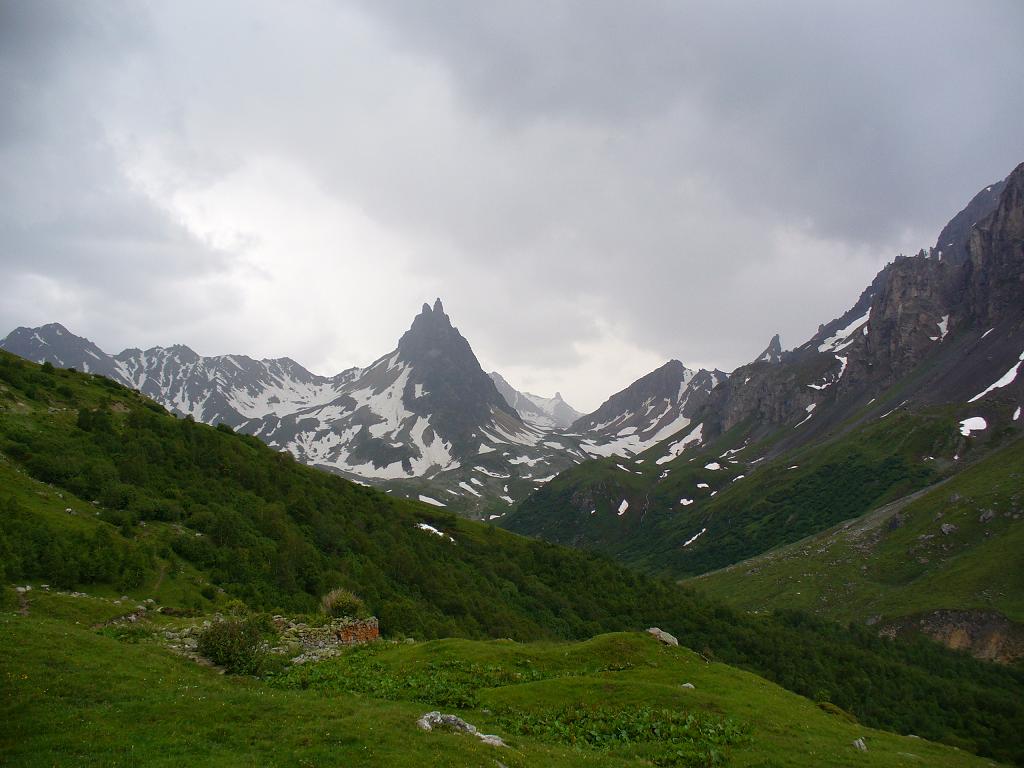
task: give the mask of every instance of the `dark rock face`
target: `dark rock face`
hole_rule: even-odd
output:
[[[706,434],[716,435],[747,421],[761,435],[784,424],[801,425],[800,431],[778,442],[779,451],[829,430],[897,382],[905,382],[912,372],[915,380],[907,389],[907,402],[963,402],[984,389],[1017,360],[1024,346],[1024,163],[1003,182],[983,189],[944,229],[936,249],[910,257],[900,257],[882,270],[848,313],[826,325],[805,345],[779,355],[781,364],[769,365],[775,356],[771,345],[756,361],[735,371],[728,382],[714,390],[699,418],[707,421]],[[917,374],[927,362],[928,373]]]
[[[943,229],[939,235],[934,248],[936,258],[956,264],[961,264],[969,258],[967,247],[970,236],[975,224],[992,213],[999,204],[1006,181],[1004,180],[987,187],[979,192],[960,213],[955,216]]]
[[[782,348],[779,334],[775,334],[771,340],[767,348],[757,357],[756,362],[776,363],[781,362],[782,356]]]
[[[885,625],[880,631],[881,635],[891,637],[922,634],[953,649],[966,651],[977,658],[1008,664],[1012,664],[1024,657],[1024,629],[996,611],[979,611],[937,610],[922,616],[907,618]]]
[[[872,303],[867,335],[860,356],[870,364],[871,373],[885,385],[890,384],[910,370],[935,349],[935,344],[948,333],[951,320],[952,286],[955,268],[948,263],[921,257],[897,259],[888,269],[885,281]]]
[[[1024,162],[1006,180],[998,205],[991,215],[980,221],[971,231],[967,246],[968,260],[962,282],[962,302],[965,319],[974,323],[991,327],[1007,321],[1020,321],[1024,313]]]
[[[491,422],[493,413],[497,412],[516,423],[521,423],[520,416],[501,395],[491,378],[483,371],[468,342],[451,323],[438,298],[432,308],[425,304],[410,328],[400,339],[397,351],[398,360],[411,366],[412,371],[403,398],[411,412],[425,417],[432,415],[432,425],[437,432],[456,446],[456,453],[462,453],[461,448],[480,444],[474,435],[480,426]],[[423,385],[420,397],[411,397],[417,383]]]

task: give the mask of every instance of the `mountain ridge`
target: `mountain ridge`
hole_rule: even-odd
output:
[[[180,415],[245,431],[307,463],[414,498],[426,498],[469,516],[497,518],[559,473],[590,459],[615,456],[643,463],[642,455],[663,444],[652,456],[658,466],[740,429],[748,443],[772,439],[765,455],[770,458],[848,428],[850,418],[862,423],[913,403],[941,403],[978,394],[1019,361],[1021,273],[1019,266],[1024,163],[1003,181],[985,188],[941,231],[936,249],[896,260],[881,270],[850,309],[828,323],[800,347],[785,351],[777,334],[756,360],[731,372],[690,370],[678,360],[669,361],[611,396],[591,414],[577,414],[559,396],[547,399],[516,391],[496,372],[484,373],[468,341],[451,322],[439,298],[423,307],[394,349],[364,368],[352,368],[330,377],[313,374],[289,358],[255,360],[243,355],[200,356],[184,345],[125,350],[113,357],[58,324],[14,330],[0,345],[30,359],[101,373],[147,394]]]

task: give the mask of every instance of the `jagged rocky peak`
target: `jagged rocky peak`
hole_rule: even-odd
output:
[[[756,362],[763,362],[772,364],[781,362],[782,356],[782,348],[779,334],[775,334],[771,340],[768,346],[758,357]]]
[[[950,220],[940,233],[931,254],[936,258],[956,264],[962,263],[968,259],[967,247],[971,232],[977,222],[991,214],[999,204],[1002,193],[1006,183],[1005,179],[986,187],[976,194],[965,208]]]
[[[431,415],[435,430],[459,449],[475,444],[473,436],[481,425],[489,423],[496,412],[515,425],[523,424],[519,414],[502,397],[491,378],[483,371],[469,343],[451,323],[439,297],[432,307],[425,304],[407,332],[400,339],[396,353],[396,360],[410,368],[407,386],[410,392],[403,397],[411,411],[424,416]]]
[[[410,359],[422,356],[457,355],[461,357],[472,354],[469,344],[452,324],[445,311],[439,297],[432,307],[428,303],[423,304],[420,313],[414,318],[410,327],[399,340],[398,351],[402,359]]]
[[[976,223],[970,234],[967,247],[969,260],[964,281],[965,319],[971,323],[991,327],[1007,321],[1017,322],[1024,313],[1024,239],[1024,163],[1020,163],[1006,179],[996,208],[986,217]]]
[[[544,429],[559,428],[566,428],[583,415],[566,403],[558,391],[551,399],[526,392],[521,392],[512,387],[497,371],[488,374],[495,384],[499,392],[510,406],[515,409],[525,422]]]
[[[675,402],[684,384],[693,376],[693,372],[686,368],[681,361],[673,359],[637,380],[624,389],[612,395],[595,411],[579,419],[572,426],[573,432],[585,432],[589,430],[599,429],[610,423],[617,422],[627,415],[634,415],[646,409],[648,402],[655,399]]]

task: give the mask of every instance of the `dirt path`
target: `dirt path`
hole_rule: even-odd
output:
[[[167,572],[167,568],[166,564],[161,564],[159,573],[156,581],[152,589],[154,593],[159,589],[165,576]]]

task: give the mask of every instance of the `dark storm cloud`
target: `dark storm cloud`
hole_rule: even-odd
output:
[[[980,187],[1005,175],[1024,155],[1024,60],[1018,40],[1024,8],[1019,2],[613,2],[606,0],[498,3],[355,0],[173,2],[24,2],[0,3],[0,278],[21,290],[0,308],[4,327],[61,319],[106,345],[188,342],[207,352],[289,355],[325,372],[371,360],[393,343],[420,302],[438,294],[484,361],[548,395],[556,388],[585,408],[668,357],[729,369],[758,353],[777,330],[791,347],[850,305],[880,266],[899,252],[930,245],[939,229]]]
[[[889,2],[823,3],[812,0],[781,3],[582,0],[496,4],[456,0],[426,4],[406,0],[374,0],[364,5],[369,12],[382,14],[403,43],[443,60],[468,101],[509,125],[541,120],[577,120],[626,132],[661,122],[699,121],[704,129],[650,145],[666,175],[704,173],[721,179],[745,206],[808,216],[823,234],[879,244],[900,229],[961,203],[964,194],[1008,170],[1022,151],[1018,120],[1024,112],[1024,63],[1018,34],[1024,27],[1024,5],[1018,2]]]

